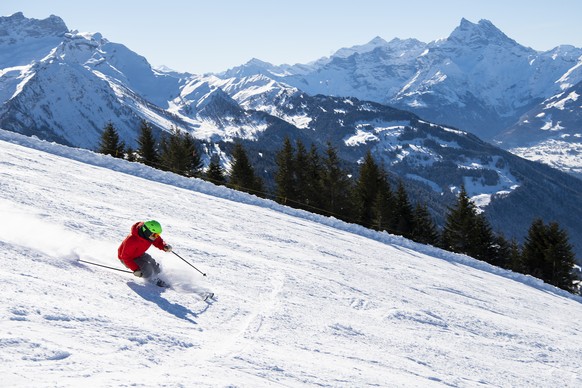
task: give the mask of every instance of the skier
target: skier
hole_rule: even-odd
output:
[[[172,252],[172,247],[164,242],[160,235],[162,231],[160,223],[154,220],[143,222],[137,222],[131,228],[131,232],[124,240],[118,248],[118,257],[125,266],[132,271],[135,276],[147,279],[160,273],[160,268],[158,263],[146,252],[152,244],[157,248],[166,252]],[[157,278],[153,281],[159,286],[167,285],[162,280]]]

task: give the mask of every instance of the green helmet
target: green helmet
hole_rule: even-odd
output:
[[[162,228],[159,222],[154,220],[149,220],[151,221],[144,222],[144,226],[152,233],[161,234],[162,232]]]

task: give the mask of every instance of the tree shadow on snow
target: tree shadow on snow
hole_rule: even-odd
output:
[[[154,290],[152,287],[156,287],[158,286],[146,285],[139,285],[128,281],[128,286],[135,292],[145,300],[155,303],[163,310],[181,319],[183,319],[194,324],[198,323],[190,317],[196,318],[198,314],[190,309],[179,304],[170,302],[163,297],[158,289]]]

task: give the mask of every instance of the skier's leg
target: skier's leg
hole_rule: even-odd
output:
[[[155,259],[151,258],[151,265],[154,272],[154,274],[159,274],[161,271],[160,266]]]
[[[150,278],[155,272],[157,267],[159,273],[159,266],[149,254],[145,253],[141,256],[134,260],[139,266],[142,273],[142,277],[146,279]]]
[[[168,284],[157,275],[159,275],[161,271],[160,266],[155,259],[151,258],[150,264],[153,271],[153,274],[151,279],[150,280],[155,284],[160,287],[168,287]]]
[[[134,261],[140,266],[143,278],[144,278],[150,282],[155,284],[161,287],[168,287],[168,284],[157,276],[161,272],[160,265],[148,254],[146,253]]]

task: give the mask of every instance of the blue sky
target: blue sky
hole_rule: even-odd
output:
[[[508,36],[523,45],[542,51],[566,43],[582,48],[582,0],[490,0],[486,1],[466,0],[409,0],[405,1],[375,0],[296,0],[292,1],[260,0],[186,0],[178,1],[110,0],[90,1],[50,0],[1,0],[0,5],[0,16],[8,16],[20,11],[28,18],[44,19],[52,14],[61,17],[69,28],[83,32],[99,32],[110,41],[123,44],[144,57],[154,66],[166,65],[177,70],[195,73],[219,72],[257,58],[274,64],[305,63],[330,55],[338,49],[366,43],[377,36],[390,40],[394,38],[415,38],[425,42],[447,37],[459,24],[463,17],[476,24],[480,19],[488,19]]]

